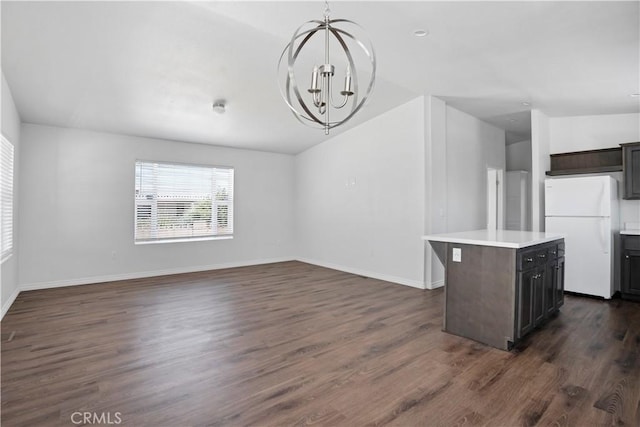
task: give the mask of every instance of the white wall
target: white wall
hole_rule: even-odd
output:
[[[487,168],[506,169],[505,149],[505,131],[447,105],[446,113],[447,169],[447,231],[452,232],[487,228]]]
[[[531,140],[524,140],[518,142],[506,145],[506,166],[507,170],[512,171],[522,170],[531,172],[532,164]]]
[[[21,250],[19,262],[20,281],[23,289],[91,282],[247,264],[289,259],[294,255],[293,204],[294,156],[79,130],[22,124],[22,152],[19,242]],[[136,159],[233,166],[235,170],[235,234],[232,240],[134,245],[134,164]]]
[[[444,101],[436,97],[428,95],[424,97],[425,131],[425,219],[424,234],[435,234],[447,232],[447,152],[446,115],[447,107]],[[444,268],[430,244],[425,243],[425,288],[432,289],[444,285]]]
[[[423,288],[423,243],[422,239],[424,224],[424,100],[420,97],[332,138],[301,153],[296,158],[296,233],[298,245],[298,257],[304,261]]]
[[[13,238],[14,242],[13,255],[4,262],[0,267],[0,294],[1,308],[0,319],[5,314],[18,293],[19,278],[18,273],[19,245],[17,233],[19,218],[19,197],[20,179],[19,181],[21,141],[20,128],[21,123],[20,118],[15,106],[10,89],[5,79],[4,74],[2,74],[1,93],[1,132],[14,146],[14,225]]]
[[[531,145],[532,156],[531,179],[531,198],[532,206],[531,219],[532,223],[531,225],[532,231],[545,231],[544,181],[546,177],[546,173],[550,168],[550,131],[549,118],[539,110],[535,109],[531,111],[532,142]]]
[[[550,138],[550,153],[554,154],[558,153],[596,149],[619,147],[620,143],[640,141],[640,114],[619,114],[613,115],[578,116],[549,118]],[[640,200],[620,200],[620,224],[623,228],[625,222],[640,222]],[[620,196],[623,190],[623,176],[621,172],[609,174],[619,181],[618,188]]]
[[[640,114],[615,114],[613,115],[602,115],[580,116],[549,118],[549,122],[551,138],[550,149],[550,154],[606,148],[619,147],[620,143],[640,141]]]
[[[531,230],[531,208],[532,204],[531,197],[532,146],[531,140],[525,140],[506,145],[506,166],[508,171],[524,171],[528,172],[527,178],[527,187],[524,195],[518,194],[521,198],[523,196],[526,200],[525,222],[520,226],[524,230]],[[513,203],[521,204],[511,199],[511,205],[509,202],[509,196],[507,193],[507,204],[506,202],[507,217],[513,218],[514,215],[520,216],[520,209],[515,209]],[[512,174],[510,178],[519,180],[521,176]],[[513,185],[516,183],[512,182],[509,184]]]

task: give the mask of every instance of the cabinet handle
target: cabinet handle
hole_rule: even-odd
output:
[[[524,261],[529,262],[533,262],[533,258],[529,257],[524,259],[526,260]]]
[[[552,255],[556,255],[557,253],[557,251],[551,251]]]
[[[538,257],[542,259],[546,258],[546,254],[539,254]]]
[[[628,259],[631,257],[629,255],[625,255],[625,258]]]

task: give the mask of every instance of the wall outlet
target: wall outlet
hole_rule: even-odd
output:
[[[455,262],[461,262],[461,248],[453,248],[452,253],[452,261]]]

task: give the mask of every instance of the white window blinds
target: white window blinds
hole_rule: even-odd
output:
[[[135,242],[171,240],[198,239],[220,236],[233,236],[233,193],[234,169],[229,167],[218,167],[143,161],[137,161],[135,175]]]
[[[13,181],[14,159],[14,147],[4,136],[0,136],[1,141],[0,150],[0,236],[1,240],[0,245],[1,249],[0,260],[3,261],[11,255],[13,248]]]

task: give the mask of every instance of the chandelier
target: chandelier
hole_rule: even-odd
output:
[[[324,21],[315,20],[307,21],[297,29],[281,54],[278,64],[279,83],[282,96],[296,118],[302,123],[310,126],[324,129],[327,136],[330,129],[344,124],[358,112],[369,98],[375,82],[376,60],[373,46],[360,26],[352,21],[344,19],[330,19],[331,10],[325,0]],[[334,78],[338,78],[336,71],[336,65],[332,64],[331,59],[337,59],[344,67],[344,83],[335,101],[334,97]],[[310,74],[309,86],[303,91],[299,90],[297,74],[302,71]],[[310,52],[318,54],[320,50],[318,43],[324,41],[324,63],[317,63]],[[367,66],[364,70],[356,68],[355,60],[361,60]],[[368,80],[364,93],[359,93],[359,82]],[[354,32],[361,33],[360,40],[354,36]],[[337,58],[331,58],[331,52],[339,54]],[[300,55],[306,45],[305,55]],[[313,67],[308,59],[313,57]],[[283,70],[284,62],[288,66]]]

